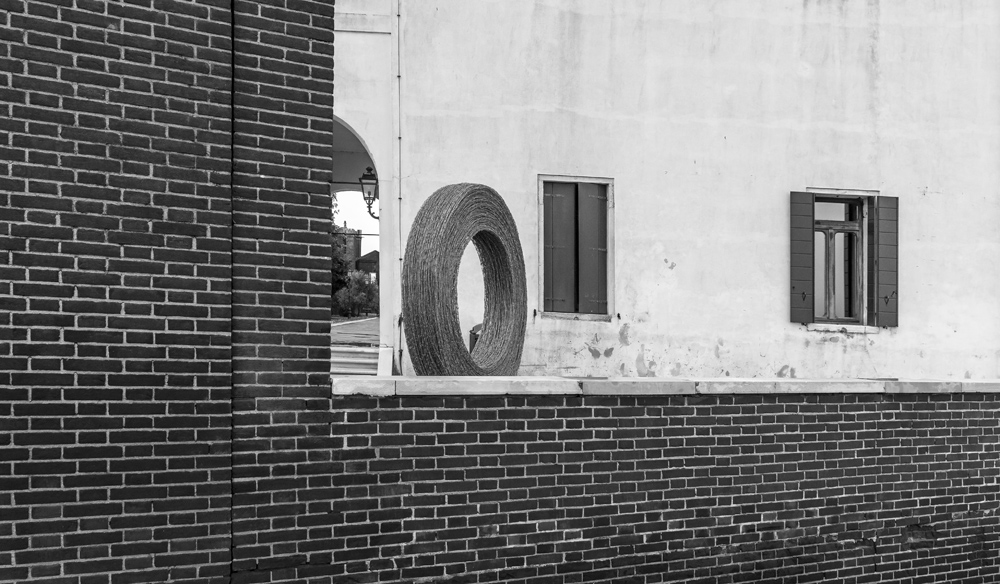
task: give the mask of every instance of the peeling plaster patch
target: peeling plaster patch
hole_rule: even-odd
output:
[[[789,376],[792,378],[796,378],[796,371],[794,367],[793,366],[790,370],[790,372]]]
[[[621,375],[625,376],[625,364],[623,363],[620,364],[620,369]]]
[[[613,354],[614,348],[612,347],[605,349],[604,354],[605,357],[609,357]]]
[[[671,367],[670,374],[673,376],[679,376],[681,371],[681,364],[676,362],[672,368]]]
[[[789,367],[788,365],[785,365],[781,367],[777,373],[777,377],[782,378],[787,377],[788,373]]]
[[[964,378],[967,379],[971,379],[971,373],[967,370],[966,372],[965,370]]]
[[[715,347],[714,348],[714,354],[717,359],[721,359],[721,350],[724,345],[724,339],[719,338]]]
[[[728,377],[730,376],[730,372],[728,371],[729,370],[725,371],[725,376]]]
[[[655,377],[656,362],[651,360],[647,364],[644,357],[645,348],[643,344],[640,347],[640,352],[636,359],[636,368],[639,377]]]
[[[630,344],[629,333],[629,324],[625,322],[621,327],[619,331],[619,341],[622,345],[627,346]]]
[[[640,377],[644,377],[647,376],[648,370],[642,354],[640,353],[636,358],[636,364],[637,372]]]
[[[676,263],[674,262],[670,262],[670,260],[666,258],[662,261],[666,264],[668,269],[672,270],[676,267]]]
[[[598,358],[602,355],[601,354],[600,350],[588,345],[587,348],[592,356],[594,358]]]

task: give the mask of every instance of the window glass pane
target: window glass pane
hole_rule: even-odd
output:
[[[848,277],[845,277],[846,268],[845,261],[846,256],[845,249],[845,233],[836,233],[834,237],[834,312],[830,317],[840,319],[847,317],[846,309],[848,302],[846,301]]]
[[[814,317],[823,317],[826,309],[826,266],[825,262],[826,254],[826,237],[824,233],[815,231],[814,236]]]
[[[842,221],[848,218],[847,211],[848,204],[839,202],[816,202],[814,211],[816,220],[825,220]]]

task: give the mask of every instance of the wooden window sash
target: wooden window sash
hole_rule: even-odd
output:
[[[867,275],[868,271],[867,244],[864,236],[867,232],[869,197],[816,197],[814,202],[844,202],[857,201],[859,205],[860,217],[855,220],[836,221],[830,220],[814,220],[814,231],[825,234],[824,248],[826,265],[824,314],[817,318],[817,322],[844,323],[865,325],[867,321],[867,302],[868,290]],[[845,255],[849,247],[853,247],[853,257],[849,258],[853,265],[850,287],[844,286],[850,291],[851,317],[845,318],[837,318],[833,316],[836,312],[835,307],[835,236],[838,232],[845,235]],[[856,236],[855,243],[851,246],[847,245],[847,238],[850,233]],[[846,257],[844,263],[849,263]]]

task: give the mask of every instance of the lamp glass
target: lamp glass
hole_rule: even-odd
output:
[[[374,184],[362,183],[362,187],[363,197],[366,203],[370,207],[374,203],[377,198],[376,191],[377,186]]]
[[[365,172],[359,179],[362,189],[364,199],[369,208],[373,205],[378,196],[378,182],[377,175],[374,174],[372,167],[367,167]]]

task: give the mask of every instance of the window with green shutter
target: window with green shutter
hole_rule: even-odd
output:
[[[791,192],[790,209],[791,321],[801,323],[821,323],[892,327],[898,326],[897,259],[897,228],[898,198],[872,194],[868,191],[821,191]]]
[[[542,229],[543,251],[542,266],[543,312],[603,315],[609,314],[609,211],[610,207],[609,182],[575,182],[559,180],[542,180]]]

